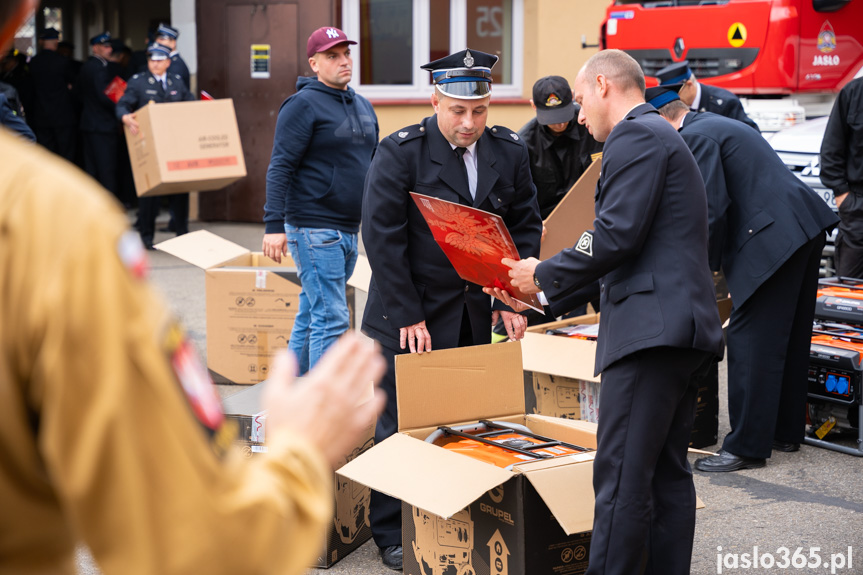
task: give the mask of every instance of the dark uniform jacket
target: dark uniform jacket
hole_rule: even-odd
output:
[[[113,77],[109,75],[107,60],[91,55],[81,68],[77,81],[76,89],[82,108],[80,122],[80,130],[87,132],[115,132],[117,128],[115,113],[115,103],[105,94],[105,90]]]
[[[699,83],[701,87],[701,97],[698,112],[709,112],[738,120],[750,126],[756,130],[760,131],[756,123],[747,116],[739,99],[736,95],[729,91],[715,86]]]
[[[425,320],[435,350],[458,346],[463,309],[467,305],[474,343],[489,343],[491,335],[491,302],[480,286],[463,281],[435,241],[429,228],[409,195],[411,191],[491,212],[502,216],[522,258],[539,256],[541,225],[535,191],[530,175],[527,149],[515,132],[503,127],[486,128],[477,143],[477,180],[476,199],[472,200],[459,158],[439,130],[436,115],[384,138],[380,143],[366,178],[363,204],[362,235],[373,274],[362,328],[368,335],[394,349],[398,349],[399,329]]]
[[[116,117],[121,120],[123,115],[134,112],[151,101],[158,103],[188,101],[195,99],[178,75],[167,72],[166,77],[167,91],[163,89],[161,82],[157,81],[151,72],[146,72],[133,75],[127,84],[126,90],[116,106]]]
[[[53,50],[43,50],[33,57],[29,64],[33,83],[35,104],[30,121],[33,125],[43,127],[71,127],[77,125],[77,110],[71,88],[75,84],[76,76],[72,63],[69,59]]]
[[[569,124],[568,128],[561,134],[555,136],[547,127],[540,125],[534,117],[519,130],[518,134],[528,148],[532,178],[537,190],[537,197],[542,219],[547,217],[591,163],[591,155],[602,151],[602,143],[596,142],[585,127],[579,124],[575,118]]]
[[[33,132],[28,125],[15,109],[10,105],[5,94],[0,93],[0,125],[16,133],[22,137],[30,141],[35,142],[36,138]]]
[[[823,184],[834,191],[834,195],[841,195],[850,191],[863,195],[863,78],[858,78],[848,83],[840,92],[837,97],[825,130],[821,148],[821,162],[820,177]]]
[[[647,103],[636,107],[615,126],[604,145],[600,179],[596,189],[594,230],[585,232],[577,244],[538,265],[535,273],[555,314],[561,314],[584,302],[578,291],[600,277],[602,318],[598,335],[595,368],[596,375],[616,361],[639,350],[662,346],[701,350],[721,356],[723,348],[721,328],[715,300],[713,280],[708,265],[708,211],[703,182],[695,161],[679,134]]]
[[[190,72],[185,62],[178,53],[174,53],[170,56],[171,62],[168,71],[169,74],[176,74],[180,76],[188,89],[190,89]]]
[[[802,246],[837,223],[838,219],[824,201],[810,188],[789,171],[764,138],[751,133],[738,123],[712,113],[689,113],[685,116],[680,133],[695,157],[703,177],[707,192],[709,215],[711,270],[718,271],[722,267],[736,308],[742,306],[755,290],[777,270]]]

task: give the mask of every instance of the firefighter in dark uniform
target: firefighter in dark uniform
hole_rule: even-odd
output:
[[[840,221],[836,242],[836,269],[839,276],[863,278],[863,78],[858,78],[846,84],[838,94],[825,129],[820,152],[821,163],[820,178],[825,187],[832,189],[839,213]]]
[[[687,59],[664,67],[655,74],[661,85],[667,85],[684,84],[679,91],[679,98],[694,111],[703,112],[710,112],[738,120],[760,131],[756,123],[747,116],[738,97],[731,92],[720,87],[699,83],[690,68]]]
[[[82,66],[76,84],[76,91],[82,107],[79,127],[83,144],[85,171],[119,199],[117,191],[117,163],[116,156],[119,145],[119,133],[115,113],[115,104],[104,92],[112,78],[108,70],[108,58],[112,53],[110,32],[105,32],[90,39],[92,54]]]
[[[838,220],[826,203],[786,167],[765,139],[733,120],[715,114],[692,112],[677,96],[678,84],[647,89],[647,99],[680,133],[698,163],[707,191],[709,218],[709,257],[712,271],[723,269],[734,303],[727,335],[728,357],[728,406],[731,428],[718,455],[697,460],[695,467],[702,471],[723,472],[762,467],[772,451],[796,451],[804,436],[809,350],[821,254],[825,241],[825,231],[833,228]]]
[[[530,172],[528,152],[519,136],[505,126],[485,127],[491,88],[491,69],[498,57],[467,49],[422,67],[431,72],[435,89],[430,99],[436,114],[382,139],[366,177],[362,214],[362,235],[373,274],[362,326],[365,333],[380,342],[389,367],[382,384],[389,398],[385,413],[379,418],[376,430],[376,443],[397,432],[394,361],[397,354],[491,343],[491,321],[502,315],[511,339],[521,339],[527,320],[502,305],[493,306],[480,286],[462,281],[439,246],[408,193],[412,191],[502,215],[522,258],[538,255],[542,227]],[[370,517],[373,535],[387,567],[401,568],[401,502],[373,491]]]
[[[644,76],[636,60],[620,50],[603,50],[593,56],[579,72],[574,85],[575,101],[581,105],[579,119],[604,146],[600,179],[596,188],[594,229],[583,233],[577,244],[542,262],[532,258],[516,262],[504,260],[511,268],[512,286],[528,293],[543,291],[555,315],[584,302],[580,291],[599,278],[602,312],[597,343],[595,374],[602,373],[601,403],[594,468],[595,514],[587,575],[643,573],[670,575],[689,575],[695,526],[695,491],[687,457],[699,385],[715,358],[723,355],[722,333],[708,261],[707,199],[698,165],[680,136],[644,99]],[[497,288],[495,295],[513,301]]]
[[[190,78],[190,72],[185,62],[179,54],[177,50],[177,42],[179,34],[178,30],[161,22],[157,29],[155,38],[155,42],[169,48],[171,64],[168,70],[169,73],[179,75],[183,80],[187,88],[191,89]]]
[[[75,161],[78,115],[72,91],[76,78],[76,73],[70,60],[57,51],[59,43],[59,32],[53,28],[46,28],[42,33],[39,53],[30,60],[30,69],[34,90],[34,104],[32,118],[29,119],[40,144],[69,161]]]
[[[195,99],[178,74],[171,74],[167,71],[170,64],[169,49],[159,44],[152,44],[148,49],[148,71],[133,76],[129,81],[124,94],[116,105],[116,115],[133,135],[137,134],[138,126],[135,117],[135,111],[151,102],[157,103],[190,101]],[[148,249],[152,249],[155,230],[155,221],[159,211],[160,197],[144,197],[139,199],[139,229],[142,240]],[[167,195],[174,216],[177,236],[188,232],[188,221],[189,199],[188,193]]]

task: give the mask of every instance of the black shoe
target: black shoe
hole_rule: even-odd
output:
[[[393,570],[401,571],[403,568],[403,550],[402,545],[396,545],[392,546],[388,546],[380,549],[382,561],[385,566]]]
[[[775,451],[779,451],[788,453],[795,452],[799,451],[800,447],[800,443],[789,442],[785,442],[777,440],[774,440],[772,444],[772,449]]]
[[[704,472],[725,472],[765,467],[766,459],[742,457],[735,455],[724,450],[720,450],[717,455],[699,459],[695,463],[695,468]]]
[[[159,227],[157,231],[163,233],[169,233],[172,231],[173,231],[171,227],[167,226]]]

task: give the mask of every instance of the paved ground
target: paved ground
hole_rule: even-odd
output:
[[[763,469],[726,474],[695,474],[696,490],[707,507],[698,512],[691,573],[699,575],[717,574],[717,554],[736,554],[751,553],[756,545],[761,556],[771,552],[778,565],[783,564],[782,546],[789,549],[789,568],[760,569],[755,573],[821,574],[830,573],[831,554],[852,554],[852,568],[845,567],[832,570],[841,575],[863,574],[863,459],[804,445],[800,452],[792,454],[776,453]],[[168,302],[185,323],[201,353],[205,356],[204,272],[164,253],[154,252],[152,256],[152,278],[165,295]],[[373,575],[393,573],[380,564],[375,546],[369,542],[328,570],[327,574]],[[193,224],[192,229],[207,229],[253,250],[259,250],[263,229],[261,225],[231,224]],[[720,438],[728,432],[725,362],[720,367]],[[811,564],[810,552],[821,556],[820,566],[796,568],[802,560],[799,554],[795,563],[790,562],[797,547]],[[98,571],[82,549],[78,566],[83,575],[97,575]],[[721,573],[747,573],[751,569],[729,567],[735,558],[728,556]],[[219,386],[222,396],[227,397],[246,388],[237,386]],[[157,242],[169,238],[168,234],[158,234]],[[322,570],[310,570],[314,574],[325,575]]]

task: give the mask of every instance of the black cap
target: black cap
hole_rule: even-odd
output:
[[[537,122],[542,125],[556,124],[569,122],[574,118],[576,109],[572,100],[572,91],[566,79],[560,76],[546,76],[536,81],[533,87],[533,102],[536,107]]]
[[[680,62],[671,64],[659,70],[656,74],[656,76],[661,85],[683,83],[693,74],[686,59]]]
[[[58,30],[52,27],[43,29],[40,35],[40,39],[45,40],[58,40],[60,35]]]
[[[492,80],[491,70],[498,60],[498,56],[474,50],[467,49],[421,66],[421,68],[431,72],[433,84],[443,93],[448,96],[459,99],[478,99],[490,96]]]
[[[658,109],[667,104],[675,100],[679,100],[678,92],[682,88],[683,84],[679,83],[677,84],[668,84],[649,88],[645,90],[645,99],[647,103]]]

